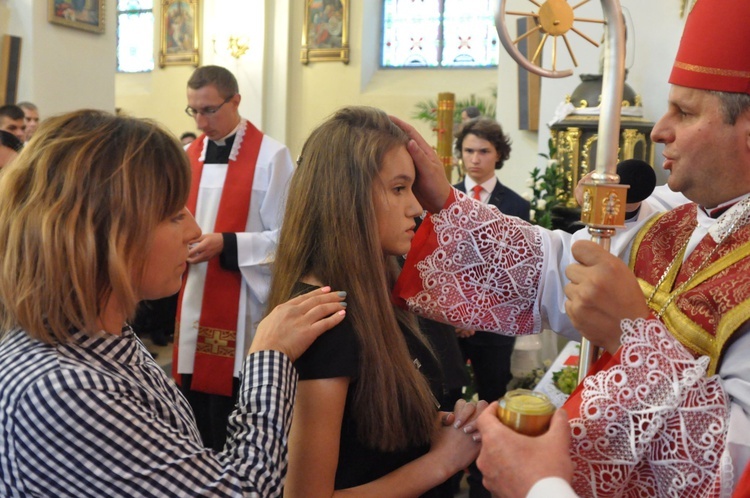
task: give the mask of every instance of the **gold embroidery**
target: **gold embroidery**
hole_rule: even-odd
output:
[[[629,265],[631,270],[635,268],[636,258],[640,245],[646,235],[657,221],[659,221],[665,213],[661,213],[661,214],[654,216],[645,223],[641,228],[637,234],[634,240],[631,251]]]
[[[735,305],[722,314],[715,328],[715,335],[698,324],[679,308],[683,308],[695,315],[698,311],[683,300],[676,302],[685,294],[728,268],[732,267],[750,255],[750,241],[730,252],[697,274],[686,288],[682,289],[679,296],[674,296],[668,292],[657,290],[649,306],[652,310],[657,311],[667,304],[662,317],[666,326],[680,342],[698,354],[709,356],[710,362],[707,374],[712,375],[716,372],[720,358],[728,341],[736,330],[746,321],[750,318],[750,298]],[[654,286],[639,278],[639,283],[645,296],[654,291]],[[677,272],[669,279],[673,282]],[[678,298],[667,302],[670,297]]]
[[[738,244],[725,246],[721,243],[735,230],[731,227],[729,233],[713,249],[688,279],[676,289],[672,290],[682,264],[671,264],[683,260],[684,245],[655,286],[646,280],[656,278],[656,274],[642,276],[638,281],[644,295],[649,297],[649,308],[662,314],[662,318],[666,326],[681,343],[699,355],[709,356],[708,376],[715,373],[724,350],[733,333],[750,318],[750,281],[736,277],[729,280],[727,275],[719,275],[730,267],[736,270],[733,274],[746,275],[750,269],[750,261],[745,260],[750,254],[750,242],[746,241]],[[635,239],[631,253],[630,266],[634,269],[641,244],[652,230],[663,230],[667,227],[657,225],[658,220],[654,219],[644,226]],[[662,264],[658,263],[650,265],[652,274]],[[707,264],[714,255],[720,256],[715,262]],[[704,289],[698,287],[705,283],[709,286]],[[672,241],[675,245],[680,243],[679,239]],[[723,280],[709,282],[717,277]],[[746,231],[742,238],[747,239],[748,235]],[[648,245],[653,244],[655,240],[649,240]]]
[[[708,67],[685,63],[676,61],[674,67],[688,71],[704,74],[743,78],[750,78],[750,72]]]
[[[216,356],[229,357],[234,358],[236,345],[236,332],[227,330],[216,329],[204,327],[199,327],[196,349],[196,353],[201,353]]]

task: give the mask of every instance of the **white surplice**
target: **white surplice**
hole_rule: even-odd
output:
[[[236,233],[238,263],[242,278],[237,325],[237,338],[234,373],[237,378],[259,322],[263,317],[270,285],[271,269],[283,217],[289,183],[294,167],[289,150],[281,143],[264,134],[256,165],[245,232]],[[193,371],[199,320],[208,262],[190,265],[179,321],[179,350],[178,373],[190,375]],[[204,164],[197,200],[195,218],[203,233],[213,233],[228,166],[227,164]],[[235,159],[242,144],[246,120],[241,121],[230,154],[230,160]],[[206,136],[200,160],[204,162],[208,141]]]

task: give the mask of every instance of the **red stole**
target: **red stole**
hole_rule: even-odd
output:
[[[208,265],[202,300],[191,389],[196,391],[227,396],[232,396],[233,376],[236,352],[237,327],[242,280],[241,273],[222,269],[217,256],[208,261]],[[236,159],[229,161],[213,232],[218,233],[231,233],[244,232],[246,228],[255,169],[263,134],[248,121]],[[192,182],[186,208],[195,216],[200,182],[204,164],[200,159],[206,135],[202,135],[187,149],[192,171]],[[174,378],[179,382],[181,377],[177,374],[179,337],[175,337],[173,372]],[[178,319],[180,315],[188,273],[186,272],[178,299]],[[179,333],[179,321],[176,328]]]

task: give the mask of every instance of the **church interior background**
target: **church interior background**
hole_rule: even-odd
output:
[[[599,49],[577,35],[569,38],[579,64],[576,68],[562,53],[558,65],[572,68],[575,75],[564,79],[542,79],[539,94],[539,130],[530,131],[519,128],[519,69],[500,46],[497,68],[420,68],[386,69],[380,67],[383,1],[348,2],[349,63],[338,61],[300,63],[303,23],[311,0],[191,0],[198,8],[199,63],[224,65],[237,75],[242,93],[241,112],[270,135],[287,144],[294,155],[298,153],[309,131],[337,108],[344,105],[371,105],[403,118],[415,125],[429,141],[437,138],[428,124],[412,118],[418,102],[436,98],[439,92],[454,92],[458,100],[474,96],[487,99],[497,94],[496,117],[513,140],[513,152],[500,177],[511,189],[523,192],[531,169],[544,163],[537,153],[546,153],[551,122],[560,103],[576,89],[580,75],[599,73]],[[48,22],[49,6],[57,0],[0,0],[0,34],[21,38],[17,101],[27,100],[38,104],[43,117],[79,108],[117,109],[132,116],[158,119],[176,134],[195,129],[191,119],[184,114],[185,85],[194,65],[158,65],[162,9],[173,1],[153,1],[155,27],[152,53],[157,60],[152,72],[117,73],[117,0],[98,0],[103,8],[103,33],[95,33]],[[627,81],[638,95],[645,121],[656,121],[666,109],[668,89],[667,79],[684,21],[684,0],[653,2],[649,0],[621,0],[628,28]],[[592,0],[574,11],[581,18],[602,18],[600,3]],[[236,59],[227,47],[231,36],[245,41],[249,50]],[[602,29],[599,25],[577,26],[593,39],[600,40]],[[508,7],[526,11],[535,8],[528,0],[508,0]],[[655,148],[655,168],[661,183],[665,181],[660,162],[660,148]],[[546,45],[541,58],[549,61],[551,47]],[[460,2],[469,12],[478,2]]]
[[[600,50],[579,35],[568,38],[579,65],[575,68],[566,53],[558,54],[558,66],[573,69],[573,76],[562,79],[542,79],[535,92],[538,100],[538,129],[529,129],[525,99],[530,88],[515,62],[497,45],[497,66],[481,68],[443,67],[382,68],[381,63],[384,1],[336,1],[348,9],[342,21],[348,40],[346,59],[337,54],[329,60],[301,60],[304,22],[310,10],[334,0],[171,0],[153,1],[153,70],[135,73],[117,72],[117,13],[126,0],[70,0],[82,8],[100,8],[101,33],[49,22],[52,8],[61,6],[60,0],[0,0],[0,66],[7,69],[9,40],[21,40],[17,63],[17,101],[32,101],[39,107],[42,118],[80,108],[93,108],[158,120],[178,136],[185,131],[196,131],[193,120],[184,114],[186,83],[196,63],[224,65],[237,76],[242,97],[240,112],[271,136],[286,144],[296,158],[309,131],[343,105],[371,105],[413,123],[428,141],[436,142],[436,133],[428,123],[414,118],[418,103],[437,99],[439,92],[453,92],[458,100],[472,97],[496,101],[496,117],[512,140],[512,155],[498,176],[503,183],[520,194],[526,190],[531,169],[544,166],[549,137],[567,129],[560,111],[567,98],[575,108],[582,105],[570,99],[584,75],[600,73]],[[626,64],[628,84],[635,94],[629,103],[640,124],[654,122],[666,111],[669,73],[684,22],[685,0],[621,0],[628,31]],[[180,42],[163,38],[170,28],[165,14],[178,3],[194,8],[197,33],[195,59],[171,64],[159,59],[167,44]],[[661,147],[646,142],[641,129],[640,150],[655,168],[659,184],[666,179],[661,167]],[[576,17],[602,19],[600,2],[577,2]],[[496,4],[488,0],[463,0],[453,3],[469,13],[479,5]],[[590,39],[601,40],[602,26],[594,24],[578,26]],[[536,8],[529,0],[508,0],[508,9],[530,11]],[[447,0],[396,0],[390,4],[422,3],[441,5]],[[541,53],[542,61],[550,61],[552,47],[546,44]],[[247,50],[232,52],[232,38]]]

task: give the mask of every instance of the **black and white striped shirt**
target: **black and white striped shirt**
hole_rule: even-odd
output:
[[[245,362],[238,406],[230,418],[228,440],[223,452],[217,453],[203,447],[190,407],[177,388],[154,361],[132,331],[127,327],[121,336],[94,337],[77,331],[69,343],[50,345],[31,339],[21,331],[14,331],[0,342],[0,496],[21,497],[38,496],[79,497],[279,496],[286,471],[287,440],[296,388],[296,373],[289,359],[279,352],[265,351],[253,354]]]

